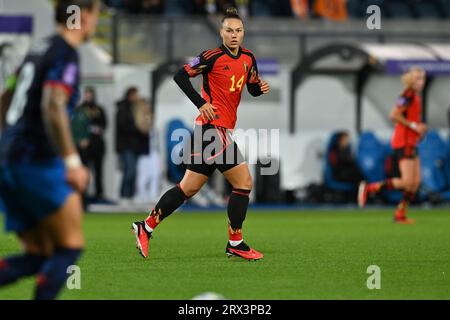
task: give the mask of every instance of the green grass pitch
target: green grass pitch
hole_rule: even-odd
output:
[[[228,299],[450,299],[450,215],[448,210],[411,210],[410,217],[417,219],[416,225],[396,225],[391,222],[392,210],[330,210],[312,211],[249,211],[244,227],[244,239],[252,246],[265,254],[264,260],[249,262],[234,258],[228,259],[224,253],[227,237],[226,212],[202,212],[180,211],[166,220],[158,227],[150,244],[149,258],[145,260],[138,255],[130,227],[130,223],[145,216],[136,214],[86,214],[84,225],[87,244],[85,253],[79,263],[81,270],[81,290],[64,290],[60,299],[189,299],[198,294],[208,291],[220,293]],[[13,286],[0,289],[0,299],[28,299],[32,297],[33,279],[26,279]],[[14,235],[1,233],[0,238],[0,256],[16,252],[20,247]],[[366,284],[368,276],[367,267],[375,264],[381,268],[381,289],[369,290]]]

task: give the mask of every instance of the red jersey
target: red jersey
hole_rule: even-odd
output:
[[[247,83],[248,92],[254,96],[262,94],[258,83],[259,79],[255,57],[250,50],[240,47],[237,56],[232,55],[228,49],[222,45],[221,47],[203,52],[190,63],[185,65],[184,69],[190,77],[194,77],[200,74],[203,74],[202,96],[204,100],[216,107],[216,118],[210,121],[204,121],[200,115],[196,118],[196,124],[202,125],[209,123],[230,129],[234,129],[237,118],[237,110],[241,99],[242,91]]]
[[[421,123],[421,114],[422,110],[421,103],[421,97],[413,90],[409,89],[404,91],[402,95],[401,95],[397,104],[397,107],[405,107],[404,115],[407,120],[411,122]],[[407,147],[416,146],[419,140],[419,136],[417,132],[416,132],[410,128],[399,123],[398,122],[395,126],[391,144],[393,148],[400,148]]]

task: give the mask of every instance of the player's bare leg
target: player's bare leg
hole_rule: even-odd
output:
[[[404,159],[400,161],[399,165],[402,178],[404,195],[397,208],[394,218],[394,222],[402,224],[413,224],[415,221],[406,217],[406,214],[409,203],[413,200],[416,194],[418,187],[420,184],[420,162],[418,158],[413,159]]]
[[[84,237],[82,231],[82,222],[83,212],[81,196],[77,193],[73,192],[66,200],[64,204],[56,213],[52,214],[46,219],[43,222],[43,226],[51,238],[55,248],[62,247],[72,249],[84,248]]]
[[[242,230],[242,226],[245,219],[249,201],[249,195],[253,186],[252,180],[247,163],[242,163],[237,166],[222,173],[228,181],[233,186],[233,190],[228,203],[228,225],[229,239],[225,251],[228,256],[237,256],[249,260],[257,260],[263,258],[263,254],[251,248],[243,241]]]
[[[407,185],[406,180],[402,178],[390,178],[383,181],[368,184],[364,180],[360,183],[358,191],[358,199],[357,199],[359,207],[363,208],[365,205],[369,196],[369,195],[378,193],[384,190],[390,191],[393,190],[404,190]]]
[[[35,275],[40,269],[45,260],[52,254],[53,247],[50,239],[43,229],[38,226],[30,230],[19,234],[18,237],[22,245],[24,253],[17,255],[8,257],[4,259],[0,259],[0,286],[15,283],[19,278]]]
[[[25,252],[31,254],[44,256],[49,257],[53,252],[53,244],[49,236],[44,229],[39,225],[29,231],[18,234],[18,237]]]
[[[144,258],[148,258],[148,243],[153,233],[153,230],[158,226],[161,221],[169,216],[189,198],[195,195],[207,181],[208,177],[202,174],[194,172],[190,170],[186,170],[185,174],[181,182],[171,189],[166,192],[160,199],[151,211],[149,216],[143,221],[134,222],[131,226],[136,238],[136,246],[140,253]]]
[[[35,299],[54,299],[62,288],[68,276],[67,271],[68,267],[75,264],[82,252],[84,245],[84,238],[82,232],[82,218],[83,212],[80,194],[74,192],[68,196],[62,207],[53,214],[47,217],[40,226],[48,236],[52,243],[53,249],[52,255],[42,264],[37,279],[37,285],[35,295]]]
[[[18,256],[5,259],[0,262],[0,285],[12,283],[21,277],[37,274],[37,286],[35,296],[36,299],[54,299],[62,287],[67,277],[67,267],[74,264],[78,258],[84,245],[84,241],[81,229],[82,213],[81,199],[78,194],[72,193],[67,199],[62,207],[56,212],[50,215],[37,226],[29,231],[19,234],[19,238],[24,248],[25,254]]]
[[[416,193],[418,192],[421,182],[421,179],[420,158],[417,157],[415,162],[414,171],[415,171],[413,188],[413,192]]]

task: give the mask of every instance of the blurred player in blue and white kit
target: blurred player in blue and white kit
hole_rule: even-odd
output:
[[[5,206],[5,226],[7,231],[15,232],[23,245],[24,253],[0,259],[0,286],[10,284],[23,277],[36,276],[37,282],[34,297],[38,299],[54,299],[64,285],[68,276],[66,268],[75,264],[85,246],[81,227],[82,219],[82,207],[80,193],[86,188],[88,180],[87,170],[82,165],[73,142],[70,127],[69,117],[79,97],[79,83],[80,65],[76,48],[89,39],[95,33],[99,8],[99,0],[58,0],[56,6],[56,15],[57,29],[54,35],[35,45],[31,48],[17,73],[17,78],[11,78],[7,84],[7,90],[1,95],[0,118],[2,131],[0,142],[0,194]],[[69,29],[68,20],[75,21],[72,16],[79,12],[79,25]],[[78,6],[79,10],[72,10]]]

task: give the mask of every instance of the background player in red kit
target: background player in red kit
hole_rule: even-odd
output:
[[[358,200],[360,207],[364,207],[369,194],[376,193],[384,189],[389,190],[396,189],[404,191],[404,195],[396,211],[394,219],[395,222],[409,224],[415,221],[406,217],[406,210],[409,202],[413,200],[421,182],[420,163],[416,146],[427,130],[427,126],[421,122],[421,115],[422,111],[420,94],[425,84],[425,73],[423,69],[414,66],[410,71],[403,75],[402,80],[405,88],[397,104],[393,109],[390,117],[396,123],[391,143],[394,153],[394,157],[398,165],[400,171],[397,177],[380,182],[368,184],[362,182],[359,189]]]
[[[255,58],[251,52],[241,46],[244,36],[244,29],[242,20],[234,8],[229,8],[223,20],[220,32],[223,42],[222,46],[212,50],[204,51],[189,64],[185,65],[175,76],[174,80],[199,110],[200,114],[195,122],[194,136],[190,161],[182,181],[163,195],[151,212],[146,220],[133,223],[132,227],[135,233],[137,246],[142,256],[146,258],[148,254],[148,241],[157,225],[179,207],[189,198],[196,194],[216,169],[222,172],[233,188],[228,205],[228,222],[229,240],[226,247],[226,254],[230,256],[234,255],[249,260],[261,259],[263,255],[259,252],[251,248],[243,241],[242,232],[242,226],[245,219],[252,185],[252,180],[248,167],[230,133],[235,127],[237,110],[245,83],[249,92],[253,96],[269,93],[269,84],[259,78]],[[202,95],[199,95],[188,79],[201,74],[203,78]],[[211,142],[216,145],[211,154],[205,154]],[[201,141],[195,141],[198,134],[202,137]],[[222,159],[226,153],[226,162],[215,160]],[[232,162],[227,156],[232,153]],[[211,139],[207,140],[208,135]]]

